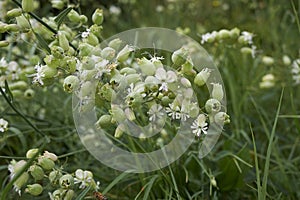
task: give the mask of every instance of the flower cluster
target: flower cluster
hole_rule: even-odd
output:
[[[80,169],[76,170],[75,173],[71,174],[63,172],[62,168],[57,165],[59,163],[58,158],[55,154],[47,151],[45,151],[41,156],[38,149],[29,149],[26,154],[26,158],[29,159],[35,157],[34,162],[26,169],[24,168],[28,161],[24,160],[17,161],[13,160],[11,162],[8,166],[8,170],[10,171],[10,180],[12,180],[17,173],[22,173],[20,177],[13,183],[15,191],[21,196],[21,192],[25,186],[24,192],[29,194],[33,196],[38,196],[47,190],[49,191],[49,195],[51,200],[61,200],[59,199],[69,200],[73,199],[76,195],[76,191],[79,191],[89,186],[91,187],[91,191],[98,191],[100,183],[95,181],[93,178],[93,173],[89,171],[84,171]],[[49,182],[51,186],[50,191],[48,186]],[[51,190],[55,190],[52,193]]]

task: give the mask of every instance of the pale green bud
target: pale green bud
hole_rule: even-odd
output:
[[[82,67],[87,70],[90,70],[94,68],[95,66],[95,62],[92,57],[88,56],[84,56],[86,57],[83,57],[82,62]]]
[[[74,182],[74,178],[69,174],[65,174],[67,175],[63,175],[59,180],[59,183],[62,188],[67,189],[73,186]]]
[[[92,16],[92,20],[94,24],[101,25],[103,21],[104,17],[103,14],[103,10],[98,8],[98,9],[95,10]]]
[[[53,68],[57,68],[60,64],[60,59],[56,58],[52,55],[47,55],[44,59],[44,61],[48,67]]]
[[[193,67],[194,67],[192,63],[191,62],[187,62],[183,64],[182,67],[182,72],[185,74],[191,74],[193,71]]]
[[[24,172],[14,183],[14,185],[15,187],[20,189],[26,184],[29,179],[29,174],[26,172]]]
[[[191,85],[190,81],[186,78],[182,77],[184,78],[181,78],[181,83],[184,87],[189,88],[191,87]]]
[[[83,24],[88,22],[88,18],[84,15],[80,15],[80,22],[83,23]]]
[[[186,61],[189,53],[188,50],[182,47],[182,48],[179,49],[174,52],[173,53],[171,57],[172,61],[176,66],[180,66],[184,64]]]
[[[217,113],[216,113],[214,117],[214,121],[218,124],[222,126],[222,125],[230,123],[230,116],[228,115],[224,112],[219,112]]]
[[[162,147],[164,144],[164,139],[160,137],[156,140],[156,145],[160,147]]]
[[[51,197],[51,200],[53,199],[54,200],[62,200],[63,196],[64,196],[65,190],[60,188],[60,189],[55,190],[51,195],[52,199]]]
[[[292,65],[291,64],[291,60],[289,56],[285,55],[282,57],[283,64],[286,66]]]
[[[112,123],[111,122],[112,118],[111,115],[102,115],[96,123],[96,126],[100,128],[105,128],[109,127]]]
[[[273,74],[267,74],[262,77],[262,81],[275,81],[275,78]]]
[[[48,158],[46,158],[42,156],[38,158],[38,163],[44,170],[49,171],[47,170],[52,170],[55,166],[55,165],[54,161]]]
[[[65,4],[63,0],[51,0],[52,7],[60,10],[64,8],[65,5],[63,4]]]
[[[80,16],[76,11],[72,9],[68,14],[67,16],[70,21],[75,23],[79,23],[80,21]]]
[[[110,47],[108,47],[104,48],[101,52],[101,57],[108,60],[112,60],[113,59],[115,55],[115,51],[114,49]]]
[[[34,97],[35,93],[35,91],[31,89],[27,89],[24,93],[24,97],[27,99],[32,99]]]
[[[127,108],[125,110],[125,115],[128,120],[133,121],[136,119],[134,112],[131,110],[133,109]]]
[[[1,40],[3,41],[0,41],[0,48],[3,47],[7,47],[9,44],[9,42],[5,40]]]
[[[218,39],[225,40],[223,39],[227,39],[231,37],[231,35],[230,31],[226,29],[223,29],[219,31],[217,35]]]
[[[93,51],[94,47],[91,45],[87,43],[82,43],[78,45],[80,46],[78,48],[79,52],[79,56],[83,57],[84,56],[89,56],[92,51]]]
[[[274,59],[271,57],[267,56],[263,56],[262,61],[266,66],[270,66],[270,65],[274,64]]]
[[[20,26],[16,24],[9,24],[5,26],[6,30],[12,32],[19,32],[20,30]]]
[[[95,35],[97,37],[101,38],[101,33],[103,29],[103,27],[95,24],[93,24],[90,28],[90,33],[94,33],[92,34]]]
[[[43,179],[44,177],[44,172],[42,168],[40,166],[36,165],[31,165],[29,169],[30,173],[35,180],[38,181]]]
[[[156,71],[156,67],[155,66],[151,61],[144,57],[143,58],[138,60],[138,64],[143,74],[148,76],[152,76],[154,75]]]
[[[236,28],[231,29],[230,32],[230,37],[234,39],[238,38],[240,34],[240,29],[239,29],[235,27]]]
[[[135,83],[141,80],[140,75],[138,74],[130,74],[126,76],[126,79],[128,84]]]
[[[36,149],[31,149],[27,151],[26,156],[26,158],[30,159],[31,158],[36,155],[37,152],[38,154],[39,149],[35,148]]]
[[[194,118],[198,116],[200,111],[199,106],[197,104],[193,104],[190,106],[190,110],[189,115],[191,118]]]
[[[71,75],[67,77],[64,80],[63,86],[64,90],[65,91],[70,93],[77,89],[79,85],[80,81],[79,81],[78,77],[74,76],[75,75]]]
[[[217,183],[215,179],[215,177],[212,177],[210,180],[210,182],[212,186],[217,188]]]
[[[32,12],[34,9],[34,0],[22,0],[22,8],[24,12]]]
[[[28,84],[24,81],[16,81],[18,82],[14,82],[10,84],[9,83],[9,87],[12,91],[13,90],[17,89],[24,90],[28,88]]]
[[[214,99],[209,99],[205,104],[205,108],[208,114],[209,113],[215,113],[220,111],[221,109],[221,104],[218,100]]]
[[[69,42],[65,34],[61,31],[60,32],[59,30],[58,35],[59,46],[63,48],[64,51],[68,51],[70,47],[69,44]]]
[[[74,57],[69,57],[71,58],[67,59],[66,64],[66,70],[70,73],[74,73],[76,70],[76,61]]]
[[[123,134],[125,130],[125,128],[124,124],[119,124],[116,129],[115,132],[114,137],[116,138],[120,138]]]
[[[62,173],[60,171],[56,170],[55,171],[51,171],[49,174],[48,178],[49,178],[50,183],[54,184],[58,183],[59,179],[62,177]]]
[[[120,47],[122,43],[122,42],[123,41],[118,38],[111,40],[108,45],[110,47],[116,50],[117,51]]]
[[[23,96],[23,91],[19,90],[11,90],[11,92],[13,96],[13,97],[18,98]]]
[[[214,99],[218,99],[216,100],[221,101],[223,99],[224,95],[223,88],[222,90],[222,85],[218,83],[212,83],[213,87],[212,94],[212,98]]]
[[[199,86],[203,86],[205,84],[209,77],[211,73],[211,70],[207,68],[205,68],[201,70],[196,76],[194,80],[194,83]]]
[[[126,120],[126,117],[124,111],[119,107],[115,105],[112,105],[111,108],[112,109],[111,112],[114,120],[118,122],[122,122]]]
[[[123,67],[120,71],[120,74],[126,74],[127,75],[132,74],[136,74],[136,70],[132,68],[126,67],[124,69]]]
[[[74,190],[69,189],[66,193],[63,200],[72,200],[75,194]]]
[[[130,54],[134,49],[135,48],[133,48],[128,45],[126,45],[117,55],[116,59],[120,62],[123,62],[127,60]]]
[[[83,40],[85,41],[91,45],[93,46],[97,46],[99,43],[99,41],[97,37],[94,33],[90,32],[88,36]]]
[[[42,65],[41,68],[42,73],[44,74],[44,78],[46,79],[49,78],[53,78],[57,73],[58,72],[57,69],[48,67],[47,65]]]
[[[242,47],[240,50],[242,54],[248,55],[249,53],[251,56],[252,52],[252,49],[249,47]]]
[[[51,51],[51,54],[55,57],[53,58],[57,58],[61,59],[64,58],[64,49],[62,47],[58,46],[54,46],[50,47]]]
[[[13,18],[16,17],[20,16],[22,13],[22,9],[18,8],[14,8],[16,9],[9,10],[7,13],[7,17]]]
[[[45,158],[48,158],[54,161],[57,161],[58,157],[53,153],[46,151],[45,151],[43,155]]]

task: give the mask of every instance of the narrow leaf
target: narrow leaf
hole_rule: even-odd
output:
[[[13,102],[13,96],[10,90],[6,79],[5,81],[5,93],[8,94],[9,101],[12,102]]]
[[[48,44],[43,37],[39,34],[35,32],[34,33],[40,45],[43,49],[47,50],[48,53],[51,53],[51,51],[48,45]]]
[[[87,187],[79,194],[75,200],[80,200],[84,198],[91,188],[91,186]]]
[[[65,9],[60,13],[59,14],[55,19],[54,21],[57,23],[58,29],[62,23],[63,22],[65,18],[68,14],[73,8],[71,7],[69,7]]]

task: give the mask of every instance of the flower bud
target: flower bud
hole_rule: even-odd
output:
[[[198,116],[200,111],[199,106],[195,103],[196,104],[192,104],[190,107],[189,116],[192,118],[194,118]]]
[[[62,176],[61,172],[57,170],[53,170],[55,171],[51,171],[48,176],[50,183],[55,184],[58,182],[58,181]]]
[[[22,8],[24,12],[32,12],[34,9],[34,0],[22,0]]]
[[[22,13],[22,9],[18,8],[14,8],[16,9],[9,10],[7,13],[7,17],[13,18],[16,17],[20,16]]]
[[[53,58],[63,59],[64,57],[64,49],[62,47],[58,46],[52,46],[51,49],[51,54],[55,57]]]
[[[62,188],[67,189],[71,187],[72,185],[73,187],[74,182],[74,178],[69,174],[65,174],[67,175],[63,175],[59,180],[59,183]]]
[[[183,64],[182,67],[182,72],[185,74],[191,74],[193,70],[193,66],[194,67],[192,63],[191,62],[187,62]]]
[[[102,115],[96,123],[96,126],[100,128],[105,128],[109,127],[112,123],[111,122],[112,118],[111,115]]]
[[[54,153],[51,153],[47,151],[45,151],[43,155],[45,158],[48,158],[52,160],[53,161],[57,161],[58,158],[57,157]]]
[[[59,46],[63,48],[64,51],[68,51],[70,47],[69,44],[69,42],[65,34],[61,31],[60,32],[59,30],[58,35]]]
[[[190,81],[186,78],[182,77],[184,78],[181,78],[181,83],[184,87],[189,88],[191,87],[191,85]]]
[[[57,69],[48,67],[47,65],[42,65],[41,67],[41,71],[44,75],[44,78],[53,78],[57,73],[58,72]]]
[[[138,60],[138,64],[141,70],[144,75],[150,76],[154,75],[156,71],[156,67],[154,65],[151,61],[144,57],[143,58]]]
[[[7,47],[9,44],[9,42],[5,40],[1,40],[3,41],[0,41],[0,48],[3,47]]]
[[[44,172],[42,168],[40,166],[36,165],[31,165],[29,169],[30,173],[35,180],[38,181],[43,179],[44,177]]]
[[[23,90],[27,89],[28,88],[28,84],[24,81],[19,81],[15,82],[11,83],[13,84],[9,84],[9,88],[12,90],[18,89]]]
[[[99,41],[97,37],[94,33],[90,32],[88,36],[83,40],[85,41],[89,44],[93,46],[97,46],[99,43]]]
[[[118,38],[111,40],[108,45],[110,47],[116,50],[117,51],[120,47],[122,43],[122,42],[123,41]]]
[[[211,70],[207,68],[205,68],[201,70],[196,76],[194,80],[194,83],[199,86],[203,86],[205,84],[209,77],[211,73]]]
[[[78,88],[79,84],[80,81],[79,81],[78,77],[74,76],[75,75],[71,75],[67,77],[64,80],[63,86],[64,90],[65,91],[69,93],[73,92],[74,90]]]
[[[224,112],[217,112],[219,113],[215,114],[214,119],[214,121],[218,124],[222,126],[225,124],[231,123],[230,122],[230,116],[228,115]]]
[[[65,4],[63,0],[51,0],[52,7],[60,10],[64,8],[65,5],[63,4]]]
[[[67,16],[70,21],[75,23],[79,23],[80,21],[80,16],[76,11],[72,9],[68,14]]]
[[[50,199],[53,200],[51,199],[56,200],[62,200],[63,196],[64,196],[65,190],[60,188],[60,189],[55,190],[51,195],[50,193]]]
[[[38,163],[44,170],[49,171],[47,170],[52,170],[55,166],[55,165],[54,161],[48,158],[46,158],[42,156],[39,158],[38,159]]]
[[[274,64],[274,59],[271,57],[267,56],[263,56],[262,61],[266,66],[270,66],[270,65]]]
[[[214,99],[218,99],[216,100],[221,101],[223,99],[224,95],[223,88],[222,90],[222,85],[218,83],[212,83],[213,87],[212,94],[212,98]]]
[[[14,187],[15,187],[19,189],[21,189],[27,182],[29,178],[29,174],[26,172],[24,172],[14,183]]]
[[[128,120],[133,121],[136,119],[134,112],[131,110],[133,109],[127,108],[125,110],[125,115]]]
[[[126,117],[124,112],[121,108],[116,105],[112,105],[112,109],[111,107],[112,111],[111,109],[113,119],[120,123],[126,120]]]
[[[132,68],[126,67],[124,69],[123,67],[120,71],[120,74],[126,74],[127,75],[132,74],[136,74],[136,70]]]
[[[80,46],[78,48],[79,52],[79,56],[83,57],[84,56],[89,56],[92,51],[93,51],[94,47],[91,45],[87,43],[82,43],[78,45]]]
[[[17,98],[22,97],[24,93],[22,92],[24,91],[18,90],[11,90],[11,94],[12,92],[13,97]]]
[[[104,48],[101,52],[101,57],[108,60],[112,60],[113,59],[115,55],[115,51],[114,49],[110,47],[108,47]]]
[[[289,56],[285,55],[282,57],[283,64],[286,66],[292,65],[291,64],[291,60]]]
[[[240,29],[239,29],[235,27],[236,28],[231,29],[230,32],[230,37],[234,39],[238,38],[240,34]]]
[[[92,20],[94,24],[101,25],[103,21],[104,17],[103,16],[103,10],[98,8],[98,9],[95,10],[92,16]]]
[[[24,97],[27,99],[32,99],[34,97],[35,93],[35,91],[31,89],[27,89],[24,93]]]
[[[212,177],[210,180],[210,182],[212,186],[217,188],[217,183],[215,179],[215,177]]]
[[[69,189],[66,193],[63,200],[72,200],[75,194],[74,190]]]
[[[116,129],[115,132],[114,137],[116,138],[120,138],[123,134],[125,130],[125,128],[124,124],[119,124]]]
[[[85,23],[87,23],[88,19],[85,15],[80,15],[80,22],[84,24]]]
[[[30,29],[30,25],[28,21],[24,15],[23,15],[16,17],[17,25],[19,25],[19,27],[23,30],[21,31],[26,31]]]
[[[44,61],[48,67],[53,68],[57,68],[60,64],[60,59],[56,58],[52,55],[47,55],[44,59]]]
[[[2,33],[6,32],[6,28],[7,24],[0,21],[0,33]]]
[[[188,50],[182,47],[182,48],[179,49],[174,52],[173,53],[171,57],[172,61],[176,66],[180,66],[186,62],[187,57],[189,53]]]
[[[252,49],[248,47],[242,47],[240,50],[242,54],[248,55],[249,53],[251,56],[252,52]]]
[[[126,79],[128,84],[135,83],[141,80],[140,75],[138,74],[130,74],[126,76]]]
[[[221,104],[218,100],[214,99],[210,99],[206,102],[205,106],[205,110],[206,108],[207,113],[215,113],[220,111],[221,109]]]
[[[5,26],[6,30],[12,32],[19,32],[20,30],[20,29],[19,25],[15,24],[9,24]]]
[[[36,153],[38,153],[39,149],[35,148],[37,149],[32,149],[28,150],[26,154],[26,158],[30,159],[31,158],[34,156],[35,156]]]
[[[221,29],[218,33],[217,35],[218,39],[222,40],[227,39],[231,37],[230,31],[226,29]]]
[[[123,62],[127,60],[130,54],[134,49],[135,48],[133,48],[128,45],[126,45],[117,55],[116,59],[120,62]]]

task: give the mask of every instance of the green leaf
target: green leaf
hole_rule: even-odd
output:
[[[13,102],[13,96],[10,90],[6,79],[5,81],[5,93],[8,94],[9,101],[12,102]]]
[[[59,14],[55,19],[56,20],[54,20],[57,24],[59,30],[60,25],[61,25],[65,18],[68,14],[73,8],[71,7],[69,7],[67,8],[60,13]]]
[[[145,185],[147,185],[143,199],[144,200],[145,200],[149,199],[149,195],[152,187],[155,181],[158,177],[158,175],[154,176],[153,176],[150,181]]]
[[[102,193],[104,195],[114,186],[121,180],[129,174],[128,172],[124,172],[117,177],[106,187]]]
[[[48,44],[43,37],[39,34],[35,32],[34,33],[40,45],[43,49],[47,50],[48,53],[51,53],[51,51],[48,45]]]

